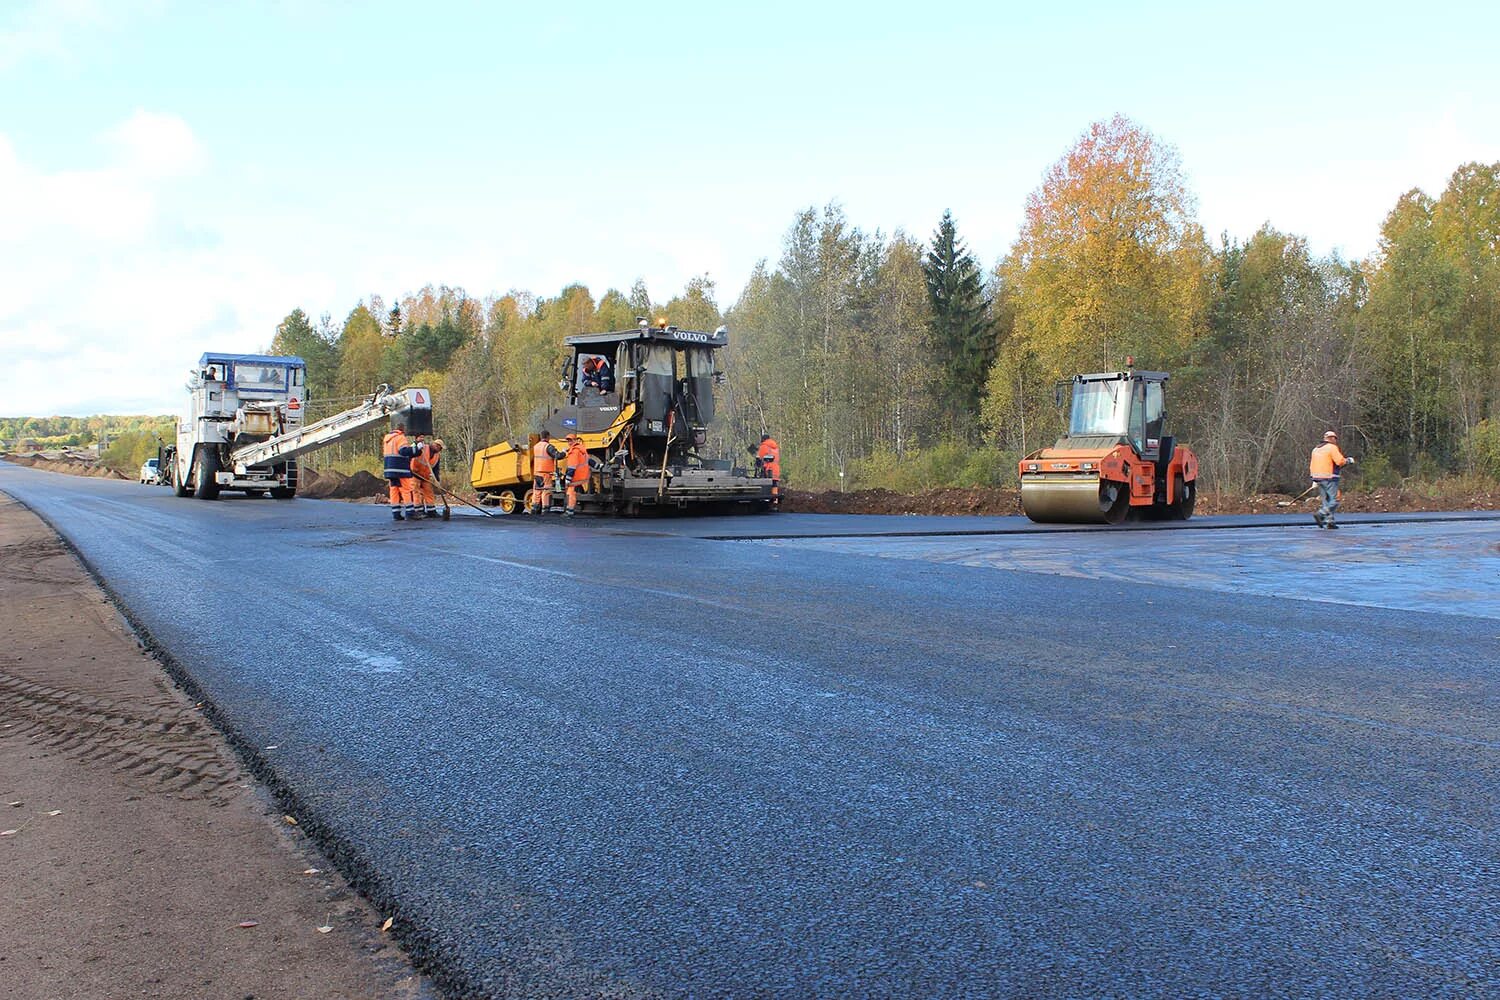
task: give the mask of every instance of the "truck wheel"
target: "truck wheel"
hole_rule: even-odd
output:
[[[296,496],[296,492],[295,488],[287,487],[274,487],[269,490],[269,497],[280,500],[285,499],[291,499]]]
[[[174,459],[170,476],[171,484],[177,497],[188,497],[191,491],[186,481],[179,481],[178,476],[176,463]]]
[[[219,468],[219,458],[217,448],[211,445],[199,444],[195,450],[195,461],[194,496],[199,499],[217,499],[219,494],[219,485],[215,478]]]
[[[507,489],[500,492],[495,504],[503,514],[507,515],[512,514],[521,506],[514,490]]]

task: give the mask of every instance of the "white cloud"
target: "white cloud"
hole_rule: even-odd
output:
[[[193,223],[172,201],[173,187],[207,163],[207,155],[186,122],[174,115],[139,110],[100,136],[109,157],[101,166],[49,172],[28,165],[8,137],[0,134],[0,284],[0,338],[9,362],[0,368],[0,415],[139,411],[170,412],[180,406],[183,373],[203,350],[247,350],[267,345],[286,304],[310,292],[331,295],[315,276],[288,273],[273,262],[236,247],[189,245],[179,235]]]
[[[8,15],[0,24],[0,70],[10,69],[32,59],[67,62],[74,59],[74,43],[81,36],[106,31],[142,15],[158,13],[166,6],[163,0],[35,0],[29,4],[15,3],[4,12]]]
[[[139,111],[101,137],[114,156],[104,167],[47,173],[27,167],[8,137],[0,133],[0,216],[7,220],[0,244],[29,243],[42,237],[55,242],[59,229],[79,237],[119,244],[136,242],[145,237],[155,213],[160,181],[189,174],[202,167],[205,157],[189,126],[177,116]]]
[[[203,165],[207,157],[187,123],[174,115],[137,110],[131,117],[106,133],[106,139],[119,150],[122,167],[143,178],[164,178],[192,173]]]

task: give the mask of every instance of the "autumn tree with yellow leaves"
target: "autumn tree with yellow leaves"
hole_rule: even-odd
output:
[[[1055,435],[1055,422],[1044,419],[1053,384],[1078,372],[1117,369],[1132,355],[1149,367],[1167,367],[1203,332],[1211,258],[1175,151],[1121,115],[1093,124],[1048,171],[1041,186],[1028,197],[1022,232],[997,270],[998,298],[1005,320],[1000,353],[988,376],[984,417],[997,439],[1021,451]]]

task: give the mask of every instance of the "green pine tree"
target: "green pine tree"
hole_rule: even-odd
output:
[[[955,432],[967,438],[979,434],[979,409],[982,392],[996,349],[987,316],[988,304],[985,298],[980,267],[958,236],[951,211],[945,211],[922,263],[932,312],[931,325],[936,356],[942,371],[942,401],[947,420]]]

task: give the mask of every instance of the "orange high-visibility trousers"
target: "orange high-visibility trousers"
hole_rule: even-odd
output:
[[[414,494],[412,488],[413,479],[409,478],[391,479],[387,480],[389,492],[389,502],[392,507],[406,506],[411,507],[414,502]]]

